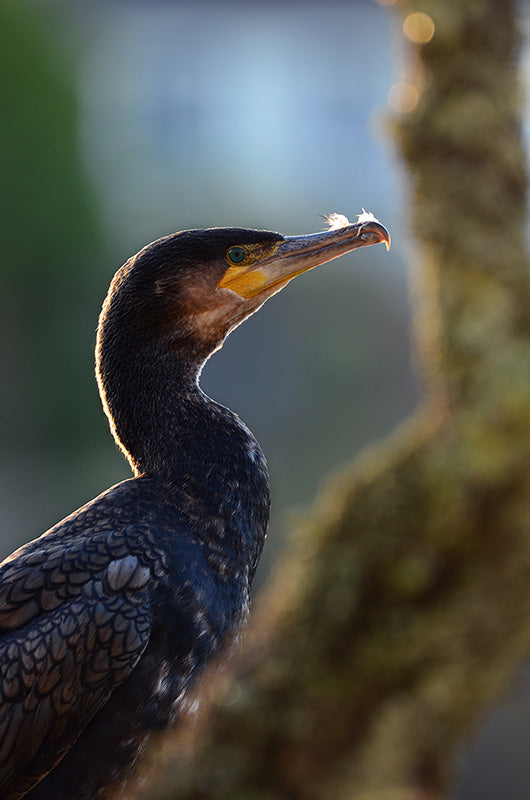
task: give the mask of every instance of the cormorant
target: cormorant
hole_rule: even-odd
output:
[[[197,381],[205,360],[221,346],[226,336],[296,275],[361,246],[390,241],[387,230],[366,213],[354,225],[335,215],[330,231],[300,236],[284,236],[275,232],[230,228],[183,231],[157,240],[129,260],[116,272],[100,315],[96,350],[99,391],[114,436],[130,463],[135,476],[111,488],[17,551],[0,564],[0,796],[5,800],[100,800],[124,784],[152,731],[174,722],[189,690],[209,660],[236,635],[247,613],[251,584],[265,538],[269,512],[269,488],[265,459],[255,438],[235,414],[203,394]]]

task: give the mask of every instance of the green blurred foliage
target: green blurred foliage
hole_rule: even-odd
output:
[[[0,163],[0,269],[1,273],[0,318],[2,389],[0,397],[0,440],[4,453],[15,446],[19,450],[72,453],[103,429],[95,411],[97,398],[93,377],[92,341],[83,333],[96,326],[92,313],[102,286],[94,266],[102,256],[102,235],[95,206],[80,161],[77,139],[77,107],[72,64],[58,54],[56,45],[48,38],[34,11],[30,14],[23,5],[0,0],[0,105],[2,109]]]

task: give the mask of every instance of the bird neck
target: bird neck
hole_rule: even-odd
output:
[[[120,354],[115,350],[99,349],[97,371],[101,395],[116,440],[126,455],[136,475],[153,480],[167,503],[172,503],[192,520],[200,520],[201,535],[209,541],[230,549],[235,560],[234,575],[246,574],[250,586],[268,527],[270,499],[266,462],[255,438],[234,413],[207,397],[197,384],[201,365],[178,358],[176,352],[129,347]],[[238,563],[242,553],[245,559]]]
[[[264,461],[259,446],[251,433],[233,412],[210,399],[199,387],[198,378],[204,362],[179,356],[178,352],[169,348],[165,351],[144,343],[127,346],[127,351],[101,348],[98,358],[97,373],[101,395],[114,437],[128,459],[135,474],[148,474],[179,483],[205,479],[209,474],[246,472],[249,462]]]

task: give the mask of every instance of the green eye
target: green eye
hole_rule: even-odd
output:
[[[229,249],[227,254],[230,261],[236,264],[241,263],[246,258],[246,253],[243,247],[238,246],[234,246]]]

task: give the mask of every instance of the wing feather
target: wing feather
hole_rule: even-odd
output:
[[[151,621],[148,586],[151,575],[150,565],[131,553],[116,532],[103,532],[84,541],[50,542],[50,547],[29,546],[18,551],[0,567],[0,795],[6,799],[20,796],[21,784],[26,791],[59,761],[73,744],[91,719],[107,701],[113,691],[135,667],[149,640]],[[10,796],[10,784],[21,775],[16,793]]]

